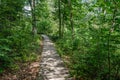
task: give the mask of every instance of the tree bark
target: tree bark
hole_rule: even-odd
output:
[[[37,34],[36,23],[35,8],[35,3],[36,5],[35,0],[29,0],[30,5],[31,9],[32,21],[32,29],[33,35]]]
[[[62,33],[61,28],[61,0],[58,0],[58,4],[59,12],[59,37],[61,37],[61,31]]]
[[[71,0],[69,0],[70,13],[70,23],[72,35],[72,39],[74,39],[74,33],[73,20],[73,16],[72,9],[72,5]]]

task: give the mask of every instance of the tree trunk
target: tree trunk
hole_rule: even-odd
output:
[[[73,55],[73,46],[74,36],[74,32],[73,21],[73,17],[72,8],[72,4],[71,0],[69,0],[69,4],[70,12],[70,23],[71,31],[71,35],[72,47],[72,52],[71,52]]]
[[[61,0],[58,0],[58,4],[59,12],[59,37],[61,37]]]
[[[36,5],[35,0],[29,0],[30,5],[31,9],[31,14],[32,12],[31,16],[32,14],[32,31],[34,35],[37,34],[36,23],[35,10],[35,3]]]
[[[62,33],[61,35],[63,38],[64,34],[64,25],[65,27],[64,22],[64,12],[62,15]]]
[[[74,39],[74,33],[73,20],[73,16],[72,9],[72,5],[71,0],[69,0],[69,4],[70,12],[70,23],[72,35],[72,39]]]

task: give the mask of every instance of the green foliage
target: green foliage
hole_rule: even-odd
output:
[[[76,79],[93,80],[119,80],[120,78],[120,72],[119,67],[120,67],[119,63],[120,51],[120,40],[119,21],[119,17],[120,10],[119,6],[120,2],[118,1],[112,0],[108,1],[100,0],[101,1],[95,0],[86,1],[84,0],[78,0],[74,1],[70,0],[68,1],[71,1],[72,8],[72,12],[73,16],[72,18],[74,26],[74,32],[72,32],[71,27],[72,24],[70,24],[71,19],[70,18],[70,14],[69,5],[67,1],[65,2],[61,0],[61,4],[62,8],[61,15],[64,15],[66,18],[61,17],[64,25],[62,25],[64,33],[63,37],[59,39],[57,39],[56,44],[58,45],[57,47],[59,52],[61,56],[65,56],[63,55],[70,57],[70,59],[69,64],[67,61],[68,66],[70,69],[71,76],[76,77]],[[57,9],[55,5],[56,10],[56,14],[58,14],[58,7]],[[54,35],[57,34],[59,33],[55,33]]]
[[[26,17],[27,13],[26,15],[22,15],[26,13],[24,13],[23,8],[25,4],[25,0],[20,0],[22,1],[17,0],[15,1],[5,0],[1,0],[0,5],[0,73],[4,72],[6,70],[10,69],[14,70],[19,69],[19,66],[15,63],[18,62],[25,62],[32,61],[36,60],[37,57],[35,53],[33,54],[38,47],[35,47],[39,45],[38,44],[37,40],[39,39],[38,35],[33,35],[32,32],[30,25],[31,23],[29,21],[30,17]]]
[[[1,73],[7,68],[13,68],[17,69],[18,67],[16,65],[12,65],[16,62],[15,61],[27,62],[31,60],[35,60],[36,56],[36,55],[31,52],[39,46],[37,40],[38,40],[38,36],[32,34],[32,30],[35,25],[33,26],[30,21],[35,22],[36,24],[36,28],[38,29],[38,33],[48,34],[48,35],[52,36],[53,40],[56,41],[57,46],[56,46],[61,56],[66,56],[70,57],[70,59],[67,63],[70,70],[70,72],[71,76],[77,78],[75,79],[94,80],[120,80],[120,46],[120,14],[120,1],[118,0],[63,0],[59,0],[61,1],[55,0],[51,1],[47,0],[37,0],[37,4],[33,11],[33,15],[30,16],[30,13],[27,14],[23,11],[25,3],[28,3],[27,0],[23,0],[19,1],[19,0],[14,1],[6,0],[1,0],[0,7],[0,66],[0,73]],[[57,26],[60,19],[61,21],[61,28]],[[58,36],[60,32],[61,37],[58,37]],[[62,4],[59,6],[58,8],[58,4]],[[34,15],[34,20],[33,18]]]

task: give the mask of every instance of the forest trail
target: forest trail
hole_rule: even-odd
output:
[[[57,53],[54,47],[54,45],[51,40],[50,40],[48,36],[44,35],[42,35],[43,39],[43,50],[41,56],[40,68],[40,72],[39,75],[38,80],[67,80],[69,79],[65,79],[69,76],[69,72],[67,68],[65,68],[64,63],[60,57]]]

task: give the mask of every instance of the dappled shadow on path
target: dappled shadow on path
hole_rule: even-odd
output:
[[[42,35],[44,40],[43,43],[43,51],[41,56],[40,69],[40,75],[38,76],[40,76],[38,80],[67,80],[65,79],[69,76],[68,72],[68,70],[69,69],[65,68],[64,63],[61,59],[59,55],[57,53],[54,47],[54,44],[49,39],[46,35]]]

